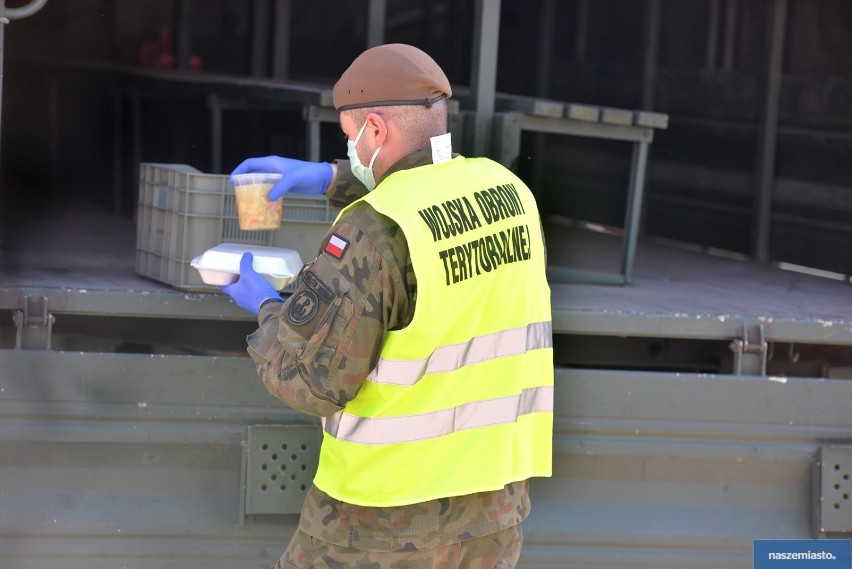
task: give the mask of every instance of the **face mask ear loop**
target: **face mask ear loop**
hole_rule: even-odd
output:
[[[357,145],[362,135],[365,130],[367,124],[367,120],[365,120],[365,121],[358,133],[355,140],[354,139],[353,144]]]
[[[383,145],[376,149],[372,156],[368,166],[366,167],[371,170],[379,153],[383,146]],[[368,121],[366,119],[360,130],[356,138],[353,142],[356,147],[366,127]]]
[[[375,151],[371,158],[368,168],[372,170],[373,166],[374,163],[379,153],[383,146],[379,146]]]

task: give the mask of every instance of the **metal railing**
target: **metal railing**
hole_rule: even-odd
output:
[[[33,0],[26,5],[16,8],[5,8],[5,17],[11,20],[25,18],[31,16],[40,10],[47,2],[47,0]]]
[[[9,8],[5,7],[5,0],[0,0],[0,126],[2,126],[2,93],[3,89],[4,33],[4,26],[10,23],[10,20],[22,19],[31,16],[40,10],[47,2],[47,0],[34,0],[23,6],[15,8]]]

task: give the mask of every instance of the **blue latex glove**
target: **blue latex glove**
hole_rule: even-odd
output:
[[[274,201],[288,192],[319,195],[324,194],[330,183],[333,175],[332,166],[328,163],[320,163],[293,159],[276,156],[266,156],[268,157],[250,158],[244,161],[232,171],[232,175],[254,172],[273,173],[279,173],[283,175],[282,179],[270,190],[269,199]]]
[[[268,281],[253,269],[253,255],[249,252],[245,252],[241,258],[240,263],[240,277],[235,283],[222,287],[223,292],[232,298],[237,305],[244,309],[258,315],[260,304],[266,299],[281,299],[280,295]]]

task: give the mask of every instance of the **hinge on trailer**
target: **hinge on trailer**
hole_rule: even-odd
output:
[[[52,329],[55,319],[54,315],[48,312],[48,300],[46,296],[24,295],[23,310],[16,311],[13,316],[16,327],[16,349],[37,349],[50,350]]]
[[[762,323],[754,324],[742,323],[741,338],[736,338],[731,342],[730,347],[734,355],[733,370],[733,375],[766,375],[766,370],[768,354],[768,347]]]

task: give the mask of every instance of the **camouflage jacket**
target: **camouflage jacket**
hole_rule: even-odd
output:
[[[327,232],[316,259],[302,269],[300,286],[286,302],[265,302],[258,315],[260,328],[248,337],[248,350],[267,389],[291,408],[316,416],[327,417],[342,409],[354,397],[377,361],[385,331],[406,327],[413,315],[417,292],[416,281],[404,234],[395,222],[361,202],[346,212]],[[527,481],[511,483],[501,490],[398,507],[379,508],[358,506],[338,501],[313,486],[308,490],[300,521],[300,528],[310,535],[335,544],[364,550],[387,551],[430,549],[495,532],[521,522],[530,512]],[[327,194],[332,204],[342,207],[362,197],[367,189],[351,174],[348,161],[337,161],[338,174]],[[399,160],[387,173],[431,163],[431,152],[426,148]]]

